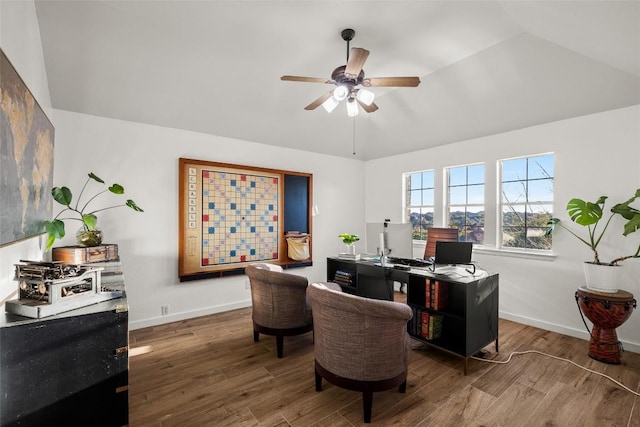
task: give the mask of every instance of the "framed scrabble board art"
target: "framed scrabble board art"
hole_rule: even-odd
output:
[[[300,262],[289,258],[284,235],[291,232],[311,234],[311,196],[312,174],[180,158],[179,163],[179,275],[181,281],[200,279],[243,273],[246,265],[255,262],[272,262],[286,267],[301,266]],[[302,264],[311,265],[310,257]]]

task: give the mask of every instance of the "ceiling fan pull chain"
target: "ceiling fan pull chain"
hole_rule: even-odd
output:
[[[355,157],[356,153],[356,134],[355,117],[352,118],[353,122],[353,153],[352,153]]]

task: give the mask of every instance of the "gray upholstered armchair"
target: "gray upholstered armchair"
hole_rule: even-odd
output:
[[[260,333],[276,336],[277,350],[277,358],[283,358],[283,342],[284,336],[290,336],[302,334],[311,331],[313,327],[311,309],[306,299],[306,293],[308,282],[305,277],[292,274],[284,273],[281,267],[277,265],[264,263],[255,263],[245,267],[245,273],[250,280],[252,303],[252,313],[254,336],[254,341],[258,342]]]
[[[311,283],[307,292],[313,311],[314,334],[315,372],[316,391],[320,391],[323,378],[335,385],[351,390],[363,392],[363,401],[364,423],[370,423],[371,416],[373,392],[386,390],[399,386],[399,392],[406,392],[406,380],[410,354],[410,340],[407,330],[407,322],[412,318],[412,310],[404,303],[371,299],[334,291],[321,283]]]

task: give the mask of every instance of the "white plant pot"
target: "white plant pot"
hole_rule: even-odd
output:
[[[583,264],[586,283],[588,289],[600,292],[609,293],[616,293],[619,289],[618,287],[622,278],[622,266],[618,265],[611,266],[609,265],[602,265],[585,262]]]

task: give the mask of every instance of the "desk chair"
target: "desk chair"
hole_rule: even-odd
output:
[[[435,256],[436,248],[436,241],[449,241],[458,242],[458,228],[438,228],[432,227],[427,229],[427,241],[425,246],[425,250],[424,254],[423,259],[427,260]]]

